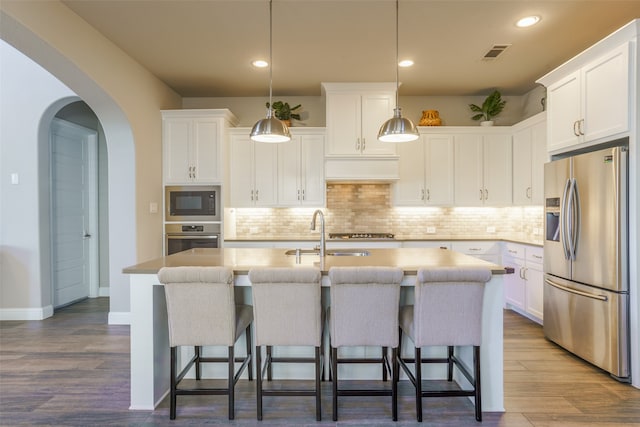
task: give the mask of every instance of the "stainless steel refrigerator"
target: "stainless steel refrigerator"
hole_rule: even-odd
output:
[[[544,268],[545,274],[543,331],[547,338],[587,361],[611,373],[613,377],[621,381],[630,381],[628,239],[628,154],[626,146],[617,146],[556,160],[546,164],[544,172],[545,214]]]

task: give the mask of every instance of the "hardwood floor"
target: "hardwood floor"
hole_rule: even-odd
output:
[[[640,426],[640,390],[613,380],[607,374],[571,355],[543,338],[541,327],[510,311],[505,312],[505,413],[484,413],[482,423],[475,422],[472,404],[465,398],[443,398],[426,400],[424,404],[424,423],[415,422],[413,390],[406,382],[400,384],[399,421],[393,424],[388,398],[344,398],[340,400],[340,422],[331,422],[331,384],[323,384],[323,422],[316,422],[312,397],[265,398],[264,421],[256,422],[254,384],[241,380],[236,397],[236,420],[228,421],[225,396],[200,396],[178,397],[178,420],[169,421],[167,399],[154,411],[129,411],[129,326],[107,326],[108,298],[88,299],[59,311],[53,317],[42,321],[0,321],[0,425],[98,426],[102,425],[137,426],[202,425],[274,426],[334,425],[347,426],[524,426],[548,427],[563,426]]]

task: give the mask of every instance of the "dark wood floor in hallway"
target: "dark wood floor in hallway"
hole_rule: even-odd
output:
[[[331,422],[331,383],[323,384],[323,422],[315,422],[313,397],[265,398],[264,422],[255,421],[254,383],[240,381],[236,398],[236,420],[227,421],[226,398],[222,396],[196,396],[178,398],[178,420],[169,421],[167,399],[154,411],[129,411],[129,327],[107,325],[108,298],[99,298],[84,301],[56,312],[54,316],[43,321],[0,321],[0,425],[100,426],[105,425],[131,426],[210,425],[263,426],[307,426],[328,425],[351,426],[513,426],[517,427],[588,426],[640,426],[640,390],[613,380],[605,373],[576,358],[544,339],[541,327],[510,311],[505,312],[505,413],[485,413],[482,424],[475,421],[471,403],[465,398],[438,398],[425,401],[423,424],[415,422],[413,389],[405,382],[400,385],[399,422],[393,423],[387,398],[345,398],[340,400],[340,422]]]

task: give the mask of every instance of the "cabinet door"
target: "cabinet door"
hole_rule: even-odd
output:
[[[246,135],[232,135],[230,138],[230,162],[229,166],[230,170],[230,201],[231,207],[250,207],[254,205],[254,178],[253,167],[252,142],[248,134]]]
[[[427,205],[452,205],[454,196],[454,149],[453,136],[449,135],[431,135],[426,138],[425,152],[426,156],[425,162],[426,186],[425,197]]]
[[[301,153],[301,141],[299,136],[293,136],[291,141],[277,144],[278,172],[278,204],[281,206],[299,206],[302,200],[300,151]]]
[[[190,161],[189,146],[191,135],[191,119],[165,119],[163,122],[163,158],[164,180],[165,184],[178,184],[187,183],[192,180],[192,174]]]
[[[328,116],[326,118],[328,134],[328,142],[327,155],[359,155],[361,143],[361,99],[359,94],[347,93],[337,93],[335,94],[328,94],[326,98]]]
[[[377,137],[380,127],[393,116],[393,111],[395,100],[393,94],[363,94],[361,98],[362,108],[361,150],[364,155],[371,156],[387,156],[396,154],[396,143],[385,143],[378,141]]]
[[[581,91],[580,72],[579,70],[554,84],[549,86],[547,91],[548,101],[548,151],[554,151],[578,143],[580,140],[576,134],[578,122],[581,117],[581,100],[580,95]]]
[[[483,152],[482,145],[482,138],[478,135],[468,135],[456,135],[454,138],[454,200],[456,205],[461,206],[480,206],[483,204],[482,159]]]
[[[542,267],[542,264],[534,264],[528,263],[526,273],[526,288],[525,303],[526,301],[525,311],[541,321],[543,320],[543,295],[544,275]]]
[[[301,166],[301,187],[303,191],[302,198],[302,204],[308,206],[324,206],[325,194],[324,167],[324,135],[303,135],[301,138],[301,154],[300,158]]]
[[[269,207],[277,205],[278,170],[277,157],[277,144],[253,142],[254,184],[254,198],[255,206]]]
[[[514,269],[514,274],[506,274],[504,277],[504,283],[505,303],[525,311],[525,291],[526,283],[523,278],[524,270],[524,260],[508,257],[507,257],[503,261],[503,265],[506,267],[510,267]]]
[[[217,183],[221,181],[219,173],[220,168],[218,132],[218,121],[209,119],[197,119],[193,121],[193,135],[190,153],[194,174],[194,181],[200,183]]]
[[[629,44],[626,43],[607,55],[595,61],[584,67],[582,73],[583,95],[583,116],[584,120],[582,128],[585,141],[589,141],[625,132],[629,129]]]
[[[512,143],[510,135],[489,135],[483,137],[484,162],[483,167],[484,199],[484,204],[491,206],[503,206],[512,204]]]
[[[518,206],[531,204],[532,190],[532,160],[531,156],[532,150],[532,132],[530,127],[519,131],[514,134],[513,143],[513,204]]]
[[[546,122],[541,122],[531,127],[531,204],[543,206],[544,196],[544,164],[548,161],[547,146],[547,131]],[[514,166],[514,175],[515,173],[515,164]]]
[[[424,206],[426,197],[425,180],[425,145],[428,137],[424,135],[417,140],[398,144],[399,164],[399,179],[394,185],[394,197],[395,205],[400,206]]]

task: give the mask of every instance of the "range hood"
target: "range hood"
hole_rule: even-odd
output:
[[[399,180],[399,161],[397,157],[371,158],[364,159],[360,157],[352,158],[344,158],[346,157],[335,158],[327,157],[325,160],[325,180],[328,182],[393,182]]]

